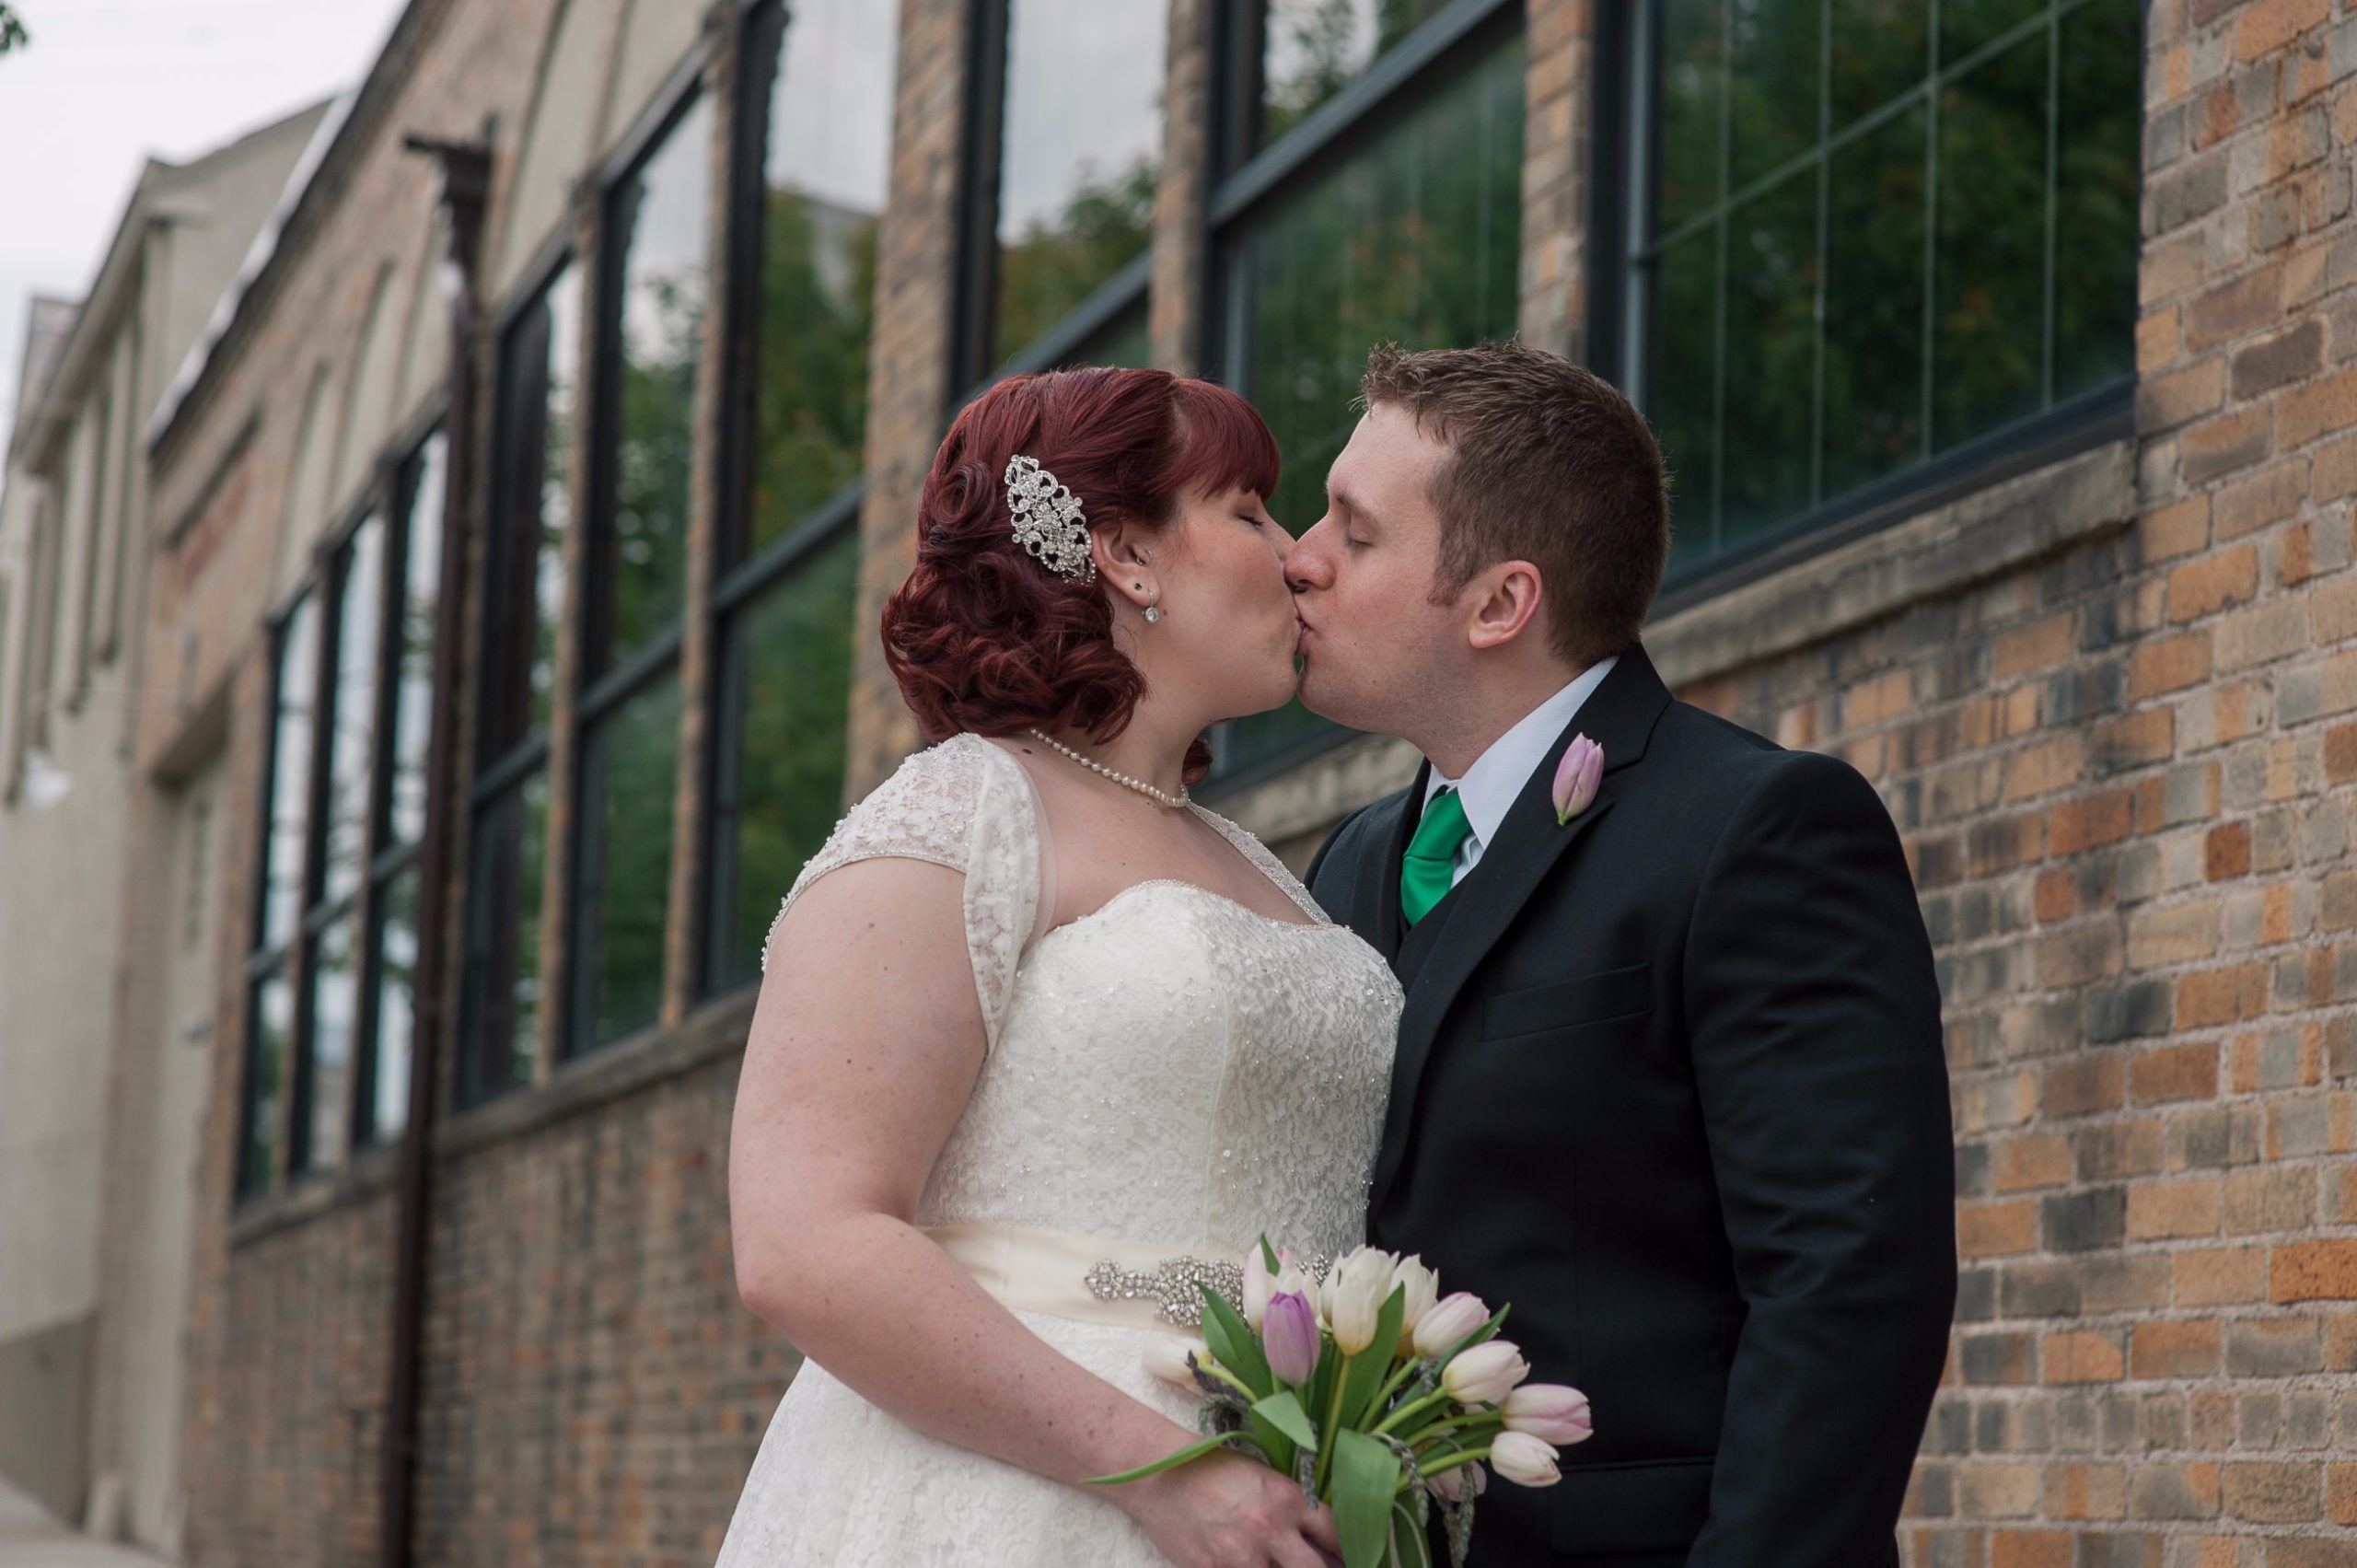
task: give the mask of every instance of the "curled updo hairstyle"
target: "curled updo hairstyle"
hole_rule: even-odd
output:
[[[1011,456],[1031,456],[1078,498],[1092,532],[1120,520],[1157,531],[1176,519],[1186,493],[1213,495],[1240,487],[1264,499],[1275,490],[1281,466],[1275,440],[1250,404],[1225,388],[1155,370],[1088,367],[1007,378],[961,411],[938,450],[922,490],[914,569],[884,606],[882,633],[888,664],[927,738],[1079,730],[1102,742],[1122,733],[1146,687],[1141,672],[1114,644],[1111,598],[1102,581],[1075,582],[1056,575],[1015,540],[1003,477]],[[1190,782],[1208,767],[1209,750],[1199,739],[1187,760]]]

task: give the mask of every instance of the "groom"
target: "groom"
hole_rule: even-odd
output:
[[[1649,427],[1611,386],[1555,354],[1510,345],[1370,357],[1363,420],[1329,474],[1329,508],[1286,561],[1303,623],[1304,703],[1339,723],[1408,738],[1428,760],[1410,786],[1345,819],[1321,849],[1308,877],[1318,902],[1390,958],[1407,994],[1367,1227],[1376,1245],[1421,1253],[1444,1283],[1514,1307],[1506,1328],[1542,1380],[1577,1385],[1592,1398],[1596,1436],[1565,1453],[1562,1483],[1545,1492],[1492,1484],[1478,1506],[1472,1559],[1479,1568],[1565,1562],[1616,1568],[1879,1568],[1898,1562],[1893,1528],[1944,1357],[1956,1286],[1950,1111],[1934,965],[1897,833],[1874,788],[1840,761],[1781,748],[1672,698],[1638,641],[1668,549],[1665,473]],[[1550,795],[1562,758],[1580,735],[1601,748],[1601,781],[1566,820]]]

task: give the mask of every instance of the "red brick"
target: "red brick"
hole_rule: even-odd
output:
[[[2195,686],[2209,677],[2212,669],[2212,640],[2207,629],[2137,645],[2130,656],[2130,696],[2138,701]]]
[[[2025,1253],[2035,1249],[2037,1242],[2037,1210],[2034,1202],[2025,1200],[2001,1202],[1959,1202],[1956,1219],[1959,1252],[1966,1257],[1984,1257]]]
[[[2218,1085],[2218,1051],[2215,1043],[2198,1043],[2146,1051],[2134,1057],[2130,1063],[2130,1089],[2131,1098],[2140,1105],[2214,1098]]]
[[[2182,1029],[2200,1028],[2259,1016],[2266,1011],[2269,984],[2269,968],[2262,963],[2187,976],[2177,985],[2177,1027]]]
[[[2006,1193],[2064,1184],[2073,1179],[2073,1163],[2068,1140],[2056,1134],[2034,1133],[2003,1140],[1995,1146],[1991,1162],[1991,1185],[1995,1191]]]
[[[2118,1056],[2105,1056],[2061,1063],[2047,1068],[2041,1082],[2039,1103],[2042,1111],[2049,1117],[2063,1117],[2115,1109],[2122,1103],[2123,1066]]]
[[[2251,868],[2252,842],[2248,822],[2236,821],[2214,828],[2205,837],[2205,867],[2208,879],[2216,881],[2247,876]]]
[[[2189,485],[2201,485],[2222,475],[2262,460],[2276,448],[2270,410],[2264,404],[2214,418],[2187,429],[2179,438],[2179,454],[2184,479]]]
[[[2128,838],[2132,830],[2133,794],[2128,789],[2117,789],[2057,805],[2049,814],[2047,841],[2049,853],[2057,856],[2072,855]]]
[[[2066,1532],[1999,1530],[1990,1535],[1990,1568],[2073,1568],[2074,1549],[2073,1538]]]
[[[2285,392],[2281,399],[2278,435],[2282,449],[2291,451],[2320,435],[2340,431],[2357,423],[2357,367],[2326,379]]]
[[[2145,514],[2138,520],[2137,532],[2142,558],[2148,563],[2167,560],[2200,552],[2210,542],[2211,500],[2206,494]],[[2351,441],[2351,489],[2357,489],[2357,441]]]
[[[2248,63],[2273,52],[2327,19],[2329,15],[2329,0],[2260,0],[2242,12],[2235,25],[2235,51],[2239,59]]]

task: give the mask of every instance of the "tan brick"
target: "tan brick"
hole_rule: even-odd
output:
[[[2130,1473],[2130,1516],[2140,1519],[2195,1519],[2217,1517],[2222,1501],[2218,1467],[2213,1462],[2149,1463],[2136,1465]]]
[[[2059,1520],[2111,1520],[2124,1518],[2127,1509],[2126,1467],[2116,1463],[2048,1462],[2043,1479],[2043,1507],[2048,1517]],[[2067,1564],[2070,1558],[2058,1560]]]
[[[1959,1252],[1965,1257],[1986,1257],[2026,1253],[2037,1249],[2037,1210],[2034,1202],[2025,1200],[2001,1202],[1959,1202],[1956,1219]]]
[[[2169,575],[2167,590],[2168,616],[2174,622],[2191,621],[2249,599],[2256,594],[2258,577],[2258,555],[2255,546],[2247,545],[2181,566]]]
[[[2258,473],[2220,487],[2213,497],[2212,518],[2215,537],[2220,542],[2243,537],[2294,515],[2308,495],[2311,463],[2306,456],[2298,456],[2271,464]]]
[[[2335,500],[2357,492],[2357,436],[2334,440],[2316,448],[2312,455],[2311,494],[2317,503]],[[2357,102],[2357,91],[2352,91],[2351,99]]]
[[[2357,636],[2357,581],[2336,583],[2319,589],[2311,595],[2309,604],[2315,640],[2321,645],[2331,645]]]
[[[2229,338],[2240,337],[2275,324],[2282,315],[2282,272],[2280,265],[2271,264],[2212,286],[2189,303],[2184,313],[2184,340],[2187,349],[2199,354]]]
[[[2211,499],[2206,494],[2145,514],[2138,519],[2137,531],[2141,557],[2147,562],[2159,562],[2197,552],[2210,543]],[[2345,444],[2351,448],[2351,489],[2357,490],[2357,439]]]
[[[1987,1519],[2027,1518],[2036,1515],[2039,1503],[2039,1471],[2036,1464],[1974,1461],[1958,1467],[1958,1501],[1967,1516]]]
[[[2189,485],[2200,485],[2224,474],[2262,460],[2277,447],[2270,408],[2263,404],[2208,420],[2186,430],[2179,440],[2180,461],[2185,481]]]
[[[2130,969],[2142,970],[2176,966],[2212,956],[2218,949],[2220,932],[2220,907],[2213,898],[2185,903],[2136,909],[2128,915],[2126,958]],[[2141,1082],[2159,1083],[2150,1075],[2163,1070],[2151,1065],[2152,1055],[2138,1060],[2135,1070]]]
[[[2157,434],[2216,412],[2223,402],[2227,378],[2225,360],[2214,355],[2181,368],[2146,378],[2137,388],[2137,422],[2141,433]]]
[[[2357,1239],[2317,1239],[2276,1248],[2270,1260],[2270,1295],[2277,1304],[2317,1300],[2357,1300]]]
[[[2357,725],[2344,725],[2328,731],[2325,739],[2325,763],[2328,780],[2332,783],[2345,783],[2357,778]]]
[[[2269,970],[2261,963],[2183,977],[2177,984],[2177,1027],[2182,1029],[2200,1028],[2260,1016],[2266,1010],[2269,987]]]
[[[2343,430],[2357,422],[2357,367],[2285,392],[2281,399],[2277,436],[2282,450],[2293,450],[2318,436]]]
[[[2138,371],[2147,376],[2166,367],[2177,358],[2179,351],[2178,309],[2174,305],[2148,311],[2139,319],[2136,331]]]
[[[2173,1276],[2172,1302],[2178,1307],[2209,1307],[2254,1303],[2267,1298],[2267,1256],[2263,1247],[2244,1247],[2175,1252],[2172,1258]]]
[[[2135,1186],[2129,1190],[2127,1221],[2129,1237],[2139,1240],[2210,1237],[2218,1234],[2221,1198],[2220,1182],[2216,1178],[2195,1178],[2182,1180]]]
[[[2008,1193],[2065,1184],[2073,1179],[2073,1162],[2068,1139],[2051,1133],[2032,1133],[2003,1140],[1995,1145],[1991,1160],[1991,1182],[1995,1191]]]
[[[2016,803],[2073,787],[2079,783],[2083,773],[2086,749],[2084,739],[2073,731],[2010,754],[2004,759],[2003,797],[2008,803]]]
[[[2235,25],[2235,49],[2237,57],[2247,63],[2280,49],[2329,17],[2329,0],[2260,0],[2242,11]]]
[[[2048,815],[2047,843],[2050,854],[2065,857],[2125,839],[2132,832],[2133,793],[2128,789],[2116,789],[2057,805]]]
[[[2041,1110],[2049,1117],[2064,1117],[2116,1109],[2121,1104],[2124,1073],[2120,1060],[2114,1055],[2056,1063],[2047,1069],[2041,1080],[2039,1101]]]
[[[2357,1464],[2332,1463],[2327,1465],[2325,1478],[2325,1514],[2332,1522],[2345,1526],[2357,1526]]]
[[[2256,1522],[2286,1523],[2316,1519],[2322,1514],[2322,1467],[2314,1463],[2267,1461],[2240,1461],[2224,1464],[2222,1476],[2224,1510],[2228,1516]]]
[[[2073,1568],[2074,1550],[2073,1538],[2066,1532],[1999,1530],[1990,1536],[1990,1568]]]
[[[2216,1318],[2147,1322],[2135,1325],[2131,1333],[2130,1373],[2136,1380],[2211,1376],[2220,1369],[2222,1351],[2221,1328]]]
[[[2229,1172],[2224,1180],[2223,1223],[2228,1234],[2244,1235],[2301,1229],[2314,1224],[2316,1198],[2316,1176],[2313,1170],[2296,1167]]]
[[[2197,685],[2210,676],[2212,666],[2211,635],[2205,629],[2138,645],[2130,656],[2130,696],[2138,701]]]
[[[2050,668],[2071,657],[2076,647],[2075,615],[2065,612],[2003,633],[1995,639],[1991,651],[1991,672],[1999,680],[2008,680],[2028,672]]]

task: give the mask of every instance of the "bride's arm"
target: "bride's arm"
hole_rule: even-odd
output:
[[[865,1399],[920,1431],[1067,1483],[1135,1468],[1194,1440],[1197,1435],[1060,1354],[1004,1308],[911,1223],[935,1161],[963,1110],[985,1056],[985,1033],[969,961],[958,873],[917,861],[881,857],[823,876],[797,897],[772,938],[735,1105],[730,1157],[732,1233],[738,1288],[748,1306]],[[1318,1565],[1304,1535],[1333,1548],[1329,1518],[1304,1507],[1297,1486],[1241,1458],[1220,1457],[1108,1492],[1179,1562]]]

